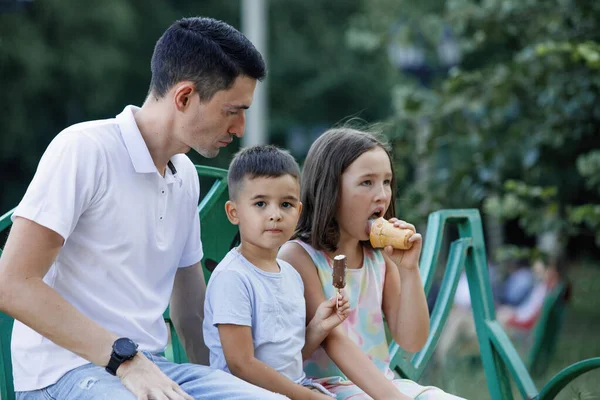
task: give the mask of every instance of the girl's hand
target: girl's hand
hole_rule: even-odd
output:
[[[348,317],[350,309],[350,304],[343,290],[341,289],[339,297],[335,295],[331,298],[322,302],[318,307],[313,318],[313,322],[328,334],[332,330],[343,322]]]
[[[396,228],[409,229],[415,232],[409,240],[412,244],[411,248],[407,250],[403,250],[395,249],[391,246],[387,246],[383,249],[386,253],[396,265],[408,269],[413,269],[418,268],[419,261],[422,245],[422,238],[421,234],[417,233],[414,225],[408,223],[402,220],[398,220],[397,218],[390,218],[389,222],[393,223]]]

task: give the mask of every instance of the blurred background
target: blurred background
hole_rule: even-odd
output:
[[[8,211],[19,202],[49,141],[62,129],[79,121],[114,117],[127,104],[141,105],[147,93],[150,77],[150,58],[156,40],[176,18],[199,15],[221,19],[245,32],[265,56],[270,74],[261,86],[251,111],[243,144],[266,142],[289,148],[301,163],[312,141],[327,128],[356,118],[383,131],[392,147],[398,186],[397,214],[425,231],[428,213],[443,208],[478,208],[483,216],[490,263],[500,283],[521,282],[525,299],[540,278],[531,267],[538,258],[557,268],[570,289],[568,305],[556,347],[544,373],[535,378],[540,384],[574,361],[600,355],[600,3],[596,0],[156,0],[0,0],[0,212]],[[421,381],[471,399],[489,399],[476,346],[452,346],[441,362],[432,361]],[[575,381],[558,398],[600,399],[600,372],[591,372]],[[210,161],[190,152],[193,162],[226,168],[240,142],[236,142]],[[527,330],[515,339],[525,354],[529,343]],[[529,272],[528,282],[517,280],[514,271]]]

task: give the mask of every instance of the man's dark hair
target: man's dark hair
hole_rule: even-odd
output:
[[[251,42],[240,32],[226,23],[215,19],[203,17],[182,18],[172,24],[157,41],[151,61],[152,78],[149,91],[158,98],[162,98],[176,83],[183,81],[193,81],[202,101],[209,101],[217,91],[229,89],[237,77],[246,76],[260,81],[266,76],[266,69],[264,61],[261,55]]]
[[[303,167],[301,193],[300,200],[303,206],[294,237],[298,238],[308,243],[316,249],[321,250],[336,251],[340,234],[339,226],[336,217],[340,198],[340,188],[342,175],[349,166],[361,155],[378,147],[385,151],[392,165],[392,161],[389,149],[386,143],[378,138],[378,134],[363,131],[346,127],[329,129],[324,133],[311,145]],[[392,177],[391,182],[392,192],[390,205],[385,213],[384,218],[388,219],[395,216],[395,175],[392,166]]]
[[[288,152],[272,145],[259,145],[240,150],[234,157],[229,167],[228,176],[228,182],[229,196],[231,200],[235,200],[238,196],[245,178],[252,179],[262,177],[266,177],[273,178],[285,175],[290,175],[300,182],[300,172],[298,164],[292,155]]]

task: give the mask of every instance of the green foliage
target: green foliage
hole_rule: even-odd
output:
[[[517,219],[525,232],[531,235],[552,231],[572,237],[590,234],[599,238],[600,225],[598,220],[600,155],[600,2],[580,0],[453,0],[437,3],[439,7],[406,1],[396,1],[395,7],[410,11],[403,18],[405,29],[399,36],[362,24],[365,31],[381,34],[380,44],[395,44],[406,49],[406,43],[416,43],[426,51],[428,63],[437,73],[427,87],[401,79],[394,91],[395,121],[398,128],[389,136],[410,148],[397,154],[398,169],[413,171],[399,189],[404,196],[399,201],[401,209],[410,209],[410,203],[416,201],[423,206],[414,216],[423,218],[431,210],[442,207],[484,207],[485,211],[506,220]],[[459,67],[452,68],[447,74],[439,70],[434,56],[443,26],[450,26],[458,38],[463,57]],[[379,5],[392,3],[380,0]]]
[[[52,138],[67,126],[84,120],[113,117],[127,104],[141,104],[146,96],[150,79],[150,59],[156,40],[173,21],[184,16],[202,15],[221,19],[241,29],[241,1],[156,0],[150,3],[140,0],[46,0],[33,2],[25,11],[0,14],[0,85],[4,94],[0,99],[2,130],[0,137],[0,177],[3,187],[0,202],[2,211],[13,207],[21,198],[43,152]],[[302,138],[309,145],[314,136],[352,114],[373,123],[392,114],[390,86],[392,70],[384,50],[366,51],[352,47],[349,32],[350,21],[365,13],[366,2],[362,0],[307,1],[301,0],[270,0],[268,4],[268,50],[267,54],[271,141],[288,146],[285,136]],[[193,162],[226,167],[235,148],[230,146],[215,160],[206,160],[191,152]]]

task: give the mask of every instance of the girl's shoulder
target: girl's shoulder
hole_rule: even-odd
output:
[[[321,265],[328,265],[327,256],[325,252],[316,249],[311,245],[300,239],[294,239],[285,243],[280,250],[280,257],[294,265],[294,261],[304,262],[308,256],[318,269]]]

